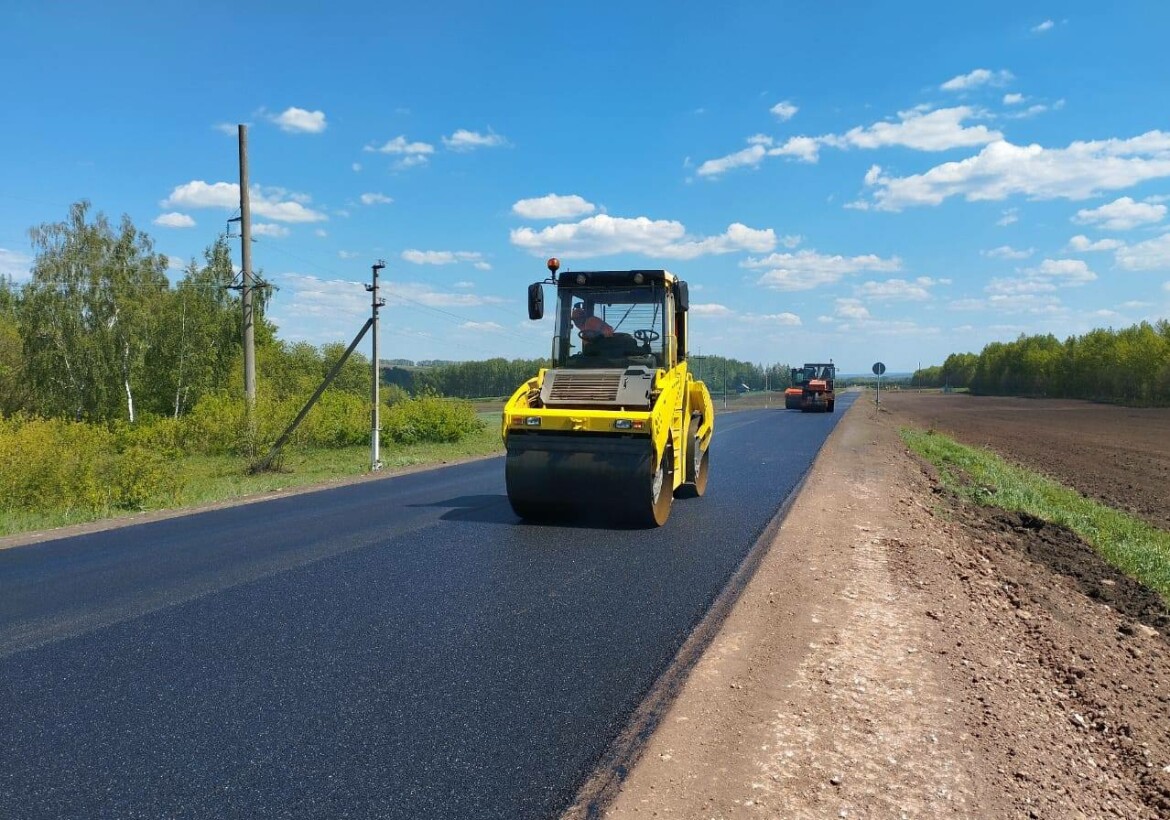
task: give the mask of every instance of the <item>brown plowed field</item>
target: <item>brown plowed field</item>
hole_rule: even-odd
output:
[[[890,392],[882,394],[881,405],[925,429],[932,428],[966,444],[984,446],[1017,463],[1043,473],[1109,505],[1136,514],[1155,526],[1170,530],[1170,408],[1130,408],[1080,401],[977,397],[964,394],[922,394]]]

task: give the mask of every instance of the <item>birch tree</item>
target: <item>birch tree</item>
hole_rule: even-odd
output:
[[[150,238],[124,217],[116,233],[102,213],[90,219],[89,202],[74,203],[65,222],[43,224],[29,231],[36,255],[31,280],[22,291],[22,334],[28,378],[43,413],[91,420],[136,419],[135,392],[144,373],[146,356],[157,339],[158,313],[170,286],[165,275],[166,257],[155,253]]]

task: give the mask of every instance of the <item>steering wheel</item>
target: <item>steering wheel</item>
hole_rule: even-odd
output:
[[[660,333],[652,329],[638,329],[632,334],[635,339],[643,344],[648,344],[659,339]]]
[[[579,330],[577,336],[584,341],[591,341],[601,337],[603,335],[601,331],[597,330]]]

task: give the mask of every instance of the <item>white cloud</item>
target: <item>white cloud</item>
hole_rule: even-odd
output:
[[[769,111],[782,122],[789,120],[799,111],[798,107],[788,101],[781,101],[774,105]]]
[[[433,145],[423,142],[409,142],[404,135],[400,135],[378,146],[368,145],[363,148],[363,151],[397,155],[417,156],[431,154],[435,151]]]
[[[1025,109],[1006,114],[1007,118],[1012,119],[1027,119],[1052,110],[1059,110],[1063,108],[1065,104],[1065,99],[1059,99],[1050,105],[1038,103],[1030,106]]]
[[[460,281],[453,284],[452,287],[464,289],[472,289],[476,287],[475,283],[470,281]]]
[[[328,231],[319,228],[314,230],[314,235],[320,238],[326,238],[328,235]]]
[[[921,174],[898,178],[875,173],[870,184],[875,187],[874,197],[878,209],[896,211],[909,206],[936,205],[953,196],[963,196],[967,201],[1001,200],[1013,195],[1024,195],[1032,199],[1084,199],[1104,191],[1128,187],[1147,180],[1170,176],[1170,132],[1152,131],[1134,138],[1076,142],[1063,149],[1046,149],[1039,145],[1019,146],[1000,140],[989,144],[977,155],[960,161],[941,164]]]
[[[789,156],[807,163],[817,163],[819,156],[819,149],[820,143],[818,139],[805,136],[796,136],[788,139],[783,145],[772,148],[767,151],[769,156]]]
[[[311,111],[291,106],[282,113],[271,118],[281,129],[287,132],[304,133],[321,133],[327,128],[325,112],[319,110]]]
[[[218,123],[212,126],[213,129],[223,134],[234,137],[238,136],[238,128],[237,124],[227,123]]]
[[[1005,227],[1017,222],[1019,218],[1019,208],[1009,208],[1001,211],[1001,218],[996,221],[996,225]],[[867,176],[867,183],[869,181]]]
[[[281,285],[281,298],[273,303],[273,318],[284,330],[287,323],[296,326],[314,326],[321,335],[319,341],[352,336],[359,324],[369,313],[369,297],[361,283],[342,280],[328,280],[292,272],[282,272],[279,277]]]
[[[699,316],[709,316],[724,317],[733,315],[734,312],[729,308],[721,304],[711,303],[706,304],[691,304],[689,308],[690,313]]]
[[[1125,243],[1116,239],[1102,239],[1094,242],[1084,235],[1078,235],[1073,237],[1069,240],[1068,247],[1069,251],[1078,252],[1106,251],[1115,250],[1124,247]]]
[[[723,157],[705,161],[698,167],[697,174],[704,177],[714,177],[736,168],[759,166],[767,156],[786,156],[808,163],[818,162],[821,146],[828,146],[840,149],[874,149],[892,146],[900,146],[926,151],[941,151],[959,147],[983,145],[1002,138],[1002,134],[983,125],[965,126],[964,122],[978,113],[967,105],[931,111],[916,109],[898,112],[898,122],[880,122],[864,127],[858,126],[841,135],[830,134],[817,137],[796,136],[777,146],[773,137],[759,134],[747,138],[748,147]]]
[[[356,252],[344,250],[340,250],[338,253],[339,258],[345,260],[355,259],[361,255],[359,252]]]
[[[991,305],[999,307],[1007,306],[1014,311],[1021,310],[1034,313],[1048,313],[1060,307],[1058,298],[1038,298],[1038,294],[1052,294],[1064,287],[1077,287],[1098,279],[1096,275],[1083,260],[1065,259],[1044,259],[1038,267],[1021,269],[1018,277],[993,278],[985,288],[985,292],[989,294]],[[1019,297],[1037,297],[1035,301],[1020,302]]]
[[[429,284],[402,282],[389,284],[385,289],[389,292],[387,298],[391,304],[409,302],[421,304],[431,307],[475,307],[491,304],[499,304],[505,301],[501,298],[468,293],[453,293],[434,290]]]
[[[1118,265],[1127,270],[1170,270],[1170,231],[1152,239],[1118,249],[1115,254],[1115,259]]]
[[[797,233],[792,235],[784,235],[780,237],[779,244],[788,249],[792,249],[798,246],[803,241],[803,237]]]
[[[379,192],[368,192],[360,195],[360,200],[363,205],[388,204],[392,203],[394,199]]]
[[[835,300],[835,316],[844,319],[863,320],[871,318],[869,312],[860,299],[850,298],[839,298]]]
[[[362,171],[362,166],[359,162],[355,162],[351,164],[351,168],[355,173]]]
[[[164,227],[175,228],[188,228],[196,226],[196,222],[191,216],[177,212],[168,212],[160,215],[153,220],[153,224]]]
[[[1004,95],[1002,102],[1006,105],[1015,105],[1023,103],[1026,99],[1024,95],[1020,93],[1009,93]]]
[[[982,255],[992,258],[1015,260],[1019,260],[1028,258],[1034,254],[1034,248],[1022,249],[1015,249],[1008,245],[1004,245],[987,251],[982,251]]]
[[[512,211],[518,215],[530,219],[557,219],[572,218],[591,213],[596,210],[596,206],[578,195],[571,195],[563,196],[551,193],[545,196],[536,198],[522,199],[513,204]]]
[[[402,251],[401,258],[405,261],[420,265],[444,265],[460,263],[470,263],[479,269],[484,270],[490,269],[490,265],[483,260],[483,254],[479,252],[453,251],[424,251],[413,249]]]
[[[460,325],[461,329],[477,331],[484,331],[499,332],[505,330],[502,326],[495,322],[489,321],[483,322],[467,321]]]
[[[1170,293],[1170,281],[1166,281],[1168,282],[1163,283],[1162,289],[1167,292]]]
[[[978,68],[967,74],[957,76],[943,83],[940,88],[946,91],[966,91],[983,85],[1002,86],[1014,79],[1012,72],[1005,70],[993,71],[986,69]]]
[[[276,189],[264,189],[254,185],[250,189],[250,210],[257,216],[278,221],[296,223],[323,221],[327,219],[325,215],[306,207],[304,203],[309,200],[308,196]],[[201,180],[195,180],[174,188],[170,195],[160,203],[162,207],[219,208],[229,210],[239,209],[239,187],[237,183],[218,182],[209,184]]]
[[[1160,222],[1168,210],[1165,205],[1136,202],[1130,197],[1123,197],[1094,209],[1081,209],[1071,220],[1080,224],[1091,224],[1107,230],[1127,230],[1143,225]]]
[[[8,277],[18,283],[24,282],[31,278],[31,269],[34,259],[26,254],[0,247],[0,276]]]
[[[1097,275],[1093,272],[1083,260],[1069,259],[1044,259],[1038,268],[1033,271],[1034,275],[1070,286],[1080,285],[1097,279]]]
[[[930,288],[940,284],[948,283],[949,280],[936,280],[929,277],[919,277],[914,280],[890,279],[883,282],[873,281],[867,281],[855,289],[856,296],[879,301],[925,301],[931,298]]]
[[[414,154],[401,158],[394,163],[395,170],[404,170],[425,165],[429,162],[428,156],[421,154]]]
[[[1055,26],[1054,21],[1050,19],[1047,19],[1030,29],[1034,33],[1043,33],[1050,30]]]
[[[469,151],[481,148],[503,147],[508,144],[505,138],[491,131],[486,134],[459,128],[450,136],[442,137],[443,144],[450,150],[457,151]]]
[[[879,122],[867,127],[856,127],[839,136],[822,137],[821,142],[843,148],[873,149],[890,146],[900,146],[925,151],[939,151],[988,144],[1003,137],[1000,132],[990,130],[984,125],[964,126],[963,122],[977,115],[968,105],[925,112],[918,109],[898,112],[899,122]]]
[[[767,149],[762,145],[757,143],[727,156],[703,162],[695,172],[700,176],[716,176],[734,168],[745,167],[754,167],[759,165],[767,154]]]
[[[866,271],[893,272],[901,269],[901,261],[897,258],[884,259],[872,254],[852,257],[822,255],[814,250],[805,250],[795,253],[775,253],[763,258],[753,258],[741,263],[742,267],[764,271],[757,283],[766,288],[784,291],[810,290],[819,286],[834,283],[846,276]]]
[[[599,214],[574,223],[561,223],[536,231],[530,228],[522,228],[511,231],[510,238],[513,244],[534,254],[559,253],[580,258],[623,253],[639,253],[653,257],[676,259],[692,259],[703,255],[728,253],[738,251],[765,252],[775,247],[776,239],[773,229],[753,229],[735,222],[718,236],[699,238],[689,236],[683,223],[667,220],[652,220],[646,217],[622,218]]]
[[[253,223],[251,230],[253,235],[258,236],[274,238],[280,238],[287,237],[290,232],[288,228],[280,225],[269,223]]]
[[[802,326],[802,321],[798,315],[790,312],[782,312],[775,314],[747,314],[741,317],[741,321],[757,324],[768,324],[786,326]]]

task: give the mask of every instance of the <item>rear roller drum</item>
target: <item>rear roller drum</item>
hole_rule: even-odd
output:
[[[700,419],[693,419],[690,426],[686,459],[687,468],[684,482],[676,491],[676,497],[683,498],[701,497],[705,492],[707,483],[709,463],[709,449],[702,449],[698,432]]]

